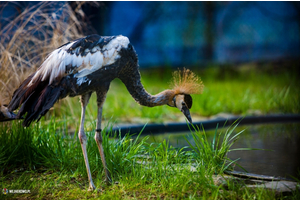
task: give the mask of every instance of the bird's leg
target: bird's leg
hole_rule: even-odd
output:
[[[91,191],[95,189],[96,188],[92,180],[91,172],[90,170],[87,153],[86,146],[87,142],[87,138],[84,132],[85,111],[85,110],[91,95],[92,94],[81,95],[81,103],[82,107],[81,118],[80,126],[78,135],[81,145],[85,162],[86,167],[89,180],[89,190]]]
[[[101,128],[102,114],[102,109],[104,102],[106,98],[107,90],[108,92],[109,85],[107,85],[107,86],[100,89],[96,92],[97,96],[97,104],[98,108],[97,119],[96,131],[95,136],[95,140],[97,144],[100,154],[103,166],[105,173],[105,180],[108,184],[111,183],[111,178],[109,170],[108,170],[106,162],[103,148],[102,144],[103,140],[101,132],[102,132]]]
[[[108,171],[106,162],[103,148],[102,143],[103,141],[101,133],[102,132],[101,128],[102,110],[102,104],[104,103],[99,103],[98,101],[98,108],[97,121],[95,137],[95,140],[99,149],[100,154],[103,166],[105,173],[105,180],[107,184],[110,184],[111,182],[111,178],[109,170]]]

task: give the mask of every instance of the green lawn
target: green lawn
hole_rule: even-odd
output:
[[[193,134],[193,138],[195,146],[191,145],[189,149],[172,147],[167,140],[150,142],[147,136],[141,140],[133,140],[129,135],[123,138],[110,131],[111,123],[127,122],[136,123],[148,122],[183,121],[182,114],[176,109],[166,106],[152,108],[142,107],[135,103],[122,83],[118,80],[113,80],[103,111],[105,132],[104,137],[104,149],[109,170],[113,175],[113,184],[109,186],[103,182],[104,174],[97,146],[93,138],[95,127],[96,108],[95,95],[90,101],[87,111],[86,133],[88,137],[88,156],[94,182],[99,191],[88,192],[88,179],[80,145],[76,133],[79,125],[80,111],[80,104],[77,98],[70,98],[63,100],[40,121],[27,128],[23,128],[20,122],[4,123],[0,125],[0,188],[31,190],[29,194],[1,194],[0,198],[33,199],[83,199],[87,198],[116,199],[273,199],[298,199],[300,195],[299,190],[287,197],[268,190],[260,189],[251,190],[243,187],[241,183],[228,182],[226,186],[219,186],[214,183],[213,176],[217,174],[223,174],[224,170],[230,168],[227,153],[232,142],[220,140],[220,136],[225,134],[216,129],[214,140],[209,142],[204,131],[197,131]],[[282,69],[278,70],[254,67],[243,66],[237,69],[229,68],[218,69],[211,67],[204,70],[194,70],[201,78],[205,86],[203,94],[193,96],[194,103],[191,111],[193,116],[209,116],[222,112],[247,115],[256,112],[263,114],[274,113],[299,113],[299,82],[296,68]],[[141,70],[142,81],[146,89],[153,94],[168,88],[168,84],[171,79],[171,70]],[[229,139],[240,133],[235,127],[231,127],[228,132]],[[195,167],[196,171],[190,171],[191,166]],[[68,134],[75,131],[74,135]]]
[[[227,181],[225,185],[218,185],[212,178],[218,174],[222,175],[225,169],[229,169],[232,161],[227,158],[228,151],[238,135],[243,133],[243,130],[239,131],[234,126],[221,133],[219,129],[214,130],[214,136],[212,141],[207,140],[207,135],[204,130],[192,133],[195,145],[190,144],[189,149],[183,148],[175,148],[169,145],[167,139],[156,143],[148,142],[148,137],[134,140],[128,135],[122,138],[108,129],[104,130],[104,148],[108,168],[112,174],[113,184],[108,186],[104,182],[104,173],[97,146],[93,138],[94,132],[87,132],[88,142],[88,156],[94,182],[98,190],[93,192],[88,192],[88,179],[79,141],[76,135],[68,135],[66,121],[58,122],[53,120],[46,124],[42,123],[24,129],[19,122],[0,126],[1,133],[0,138],[0,163],[1,167],[0,178],[0,187],[12,190],[30,190],[28,194],[0,194],[0,199],[87,199],[211,199],[298,199],[300,195],[299,190],[287,196],[264,189],[248,189],[244,187],[245,183],[231,181]]]

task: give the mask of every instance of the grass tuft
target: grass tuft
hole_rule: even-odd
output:
[[[192,136],[193,140],[193,143],[186,138],[185,138],[188,143],[190,148],[192,149],[194,154],[194,158],[198,166],[204,166],[208,169],[212,170],[212,173],[217,174],[223,174],[227,170],[231,170],[233,164],[237,165],[236,160],[230,160],[227,156],[230,151],[243,150],[256,150],[258,149],[248,148],[231,149],[232,145],[236,142],[238,138],[244,131],[244,130],[235,133],[235,130],[239,124],[241,120],[237,120],[228,128],[225,133],[219,132],[218,134],[218,124],[216,127],[214,135],[212,141],[208,141],[207,135],[204,129],[200,130],[200,128],[195,126],[191,125],[194,131],[191,131]]]

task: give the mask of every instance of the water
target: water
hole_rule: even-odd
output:
[[[300,179],[300,123],[287,123],[285,124],[266,124],[260,125],[240,126],[235,130],[238,131],[246,129],[231,149],[238,148],[251,148],[268,149],[266,150],[234,151],[228,153],[228,157],[233,160],[239,158],[241,158],[236,162],[250,173],[273,176],[278,176],[288,178],[295,177]],[[192,143],[194,142],[191,136],[190,132],[187,133],[175,133],[171,134],[169,133],[151,136],[150,139],[157,142],[163,141],[163,139],[169,139],[171,145],[175,147],[189,146],[187,142],[184,138],[185,137]],[[210,138],[212,138],[214,133],[214,129],[213,131],[206,131]],[[240,167],[235,166],[236,171],[243,171]],[[222,130],[223,134],[226,130]]]

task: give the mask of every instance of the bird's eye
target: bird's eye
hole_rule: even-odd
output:
[[[128,46],[128,50],[131,50],[132,49],[132,45],[130,43]]]
[[[184,101],[189,109],[191,109],[192,105],[192,97],[189,95],[185,95],[184,97]]]

